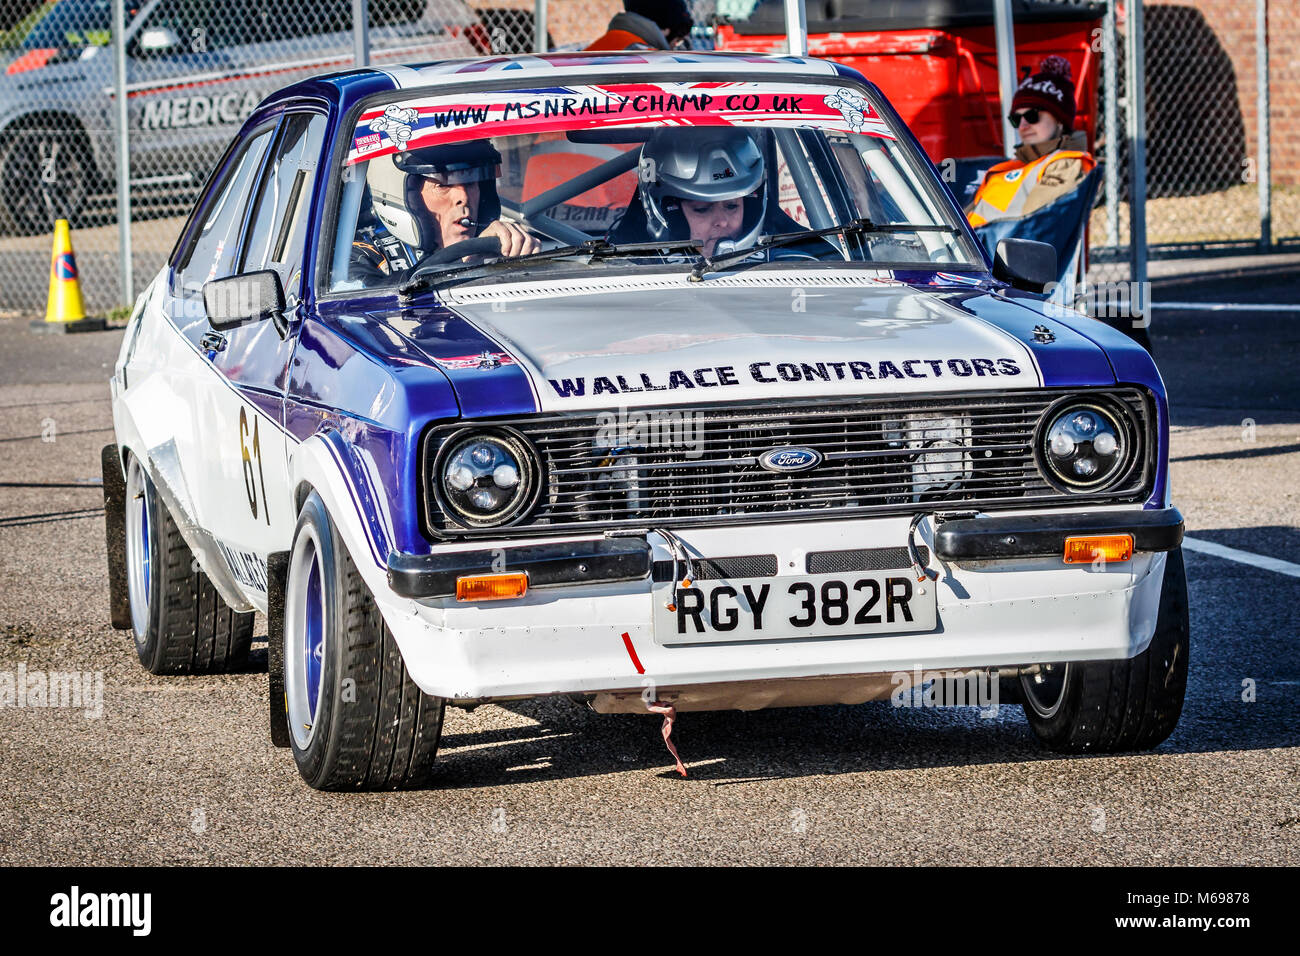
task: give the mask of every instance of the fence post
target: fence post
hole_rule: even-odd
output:
[[[118,184],[117,195],[117,210],[119,245],[119,275],[120,305],[130,306],[133,302],[133,271],[131,241],[129,138],[125,41],[125,0],[112,0],[112,25],[115,83],[116,167]]]
[[[1108,0],[1103,23],[1103,46],[1102,55],[1103,81],[1105,89],[1104,116],[1105,158],[1104,186],[1106,198],[1107,227],[1106,246],[1115,249],[1119,244],[1119,116],[1118,72],[1117,65],[1118,52],[1116,6],[1118,0]]]
[[[353,28],[354,54],[354,65],[359,68],[369,66],[368,6],[368,0],[352,0]]]
[[[1257,174],[1260,220],[1260,251],[1268,251],[1271,246],[1271,225],[1270,118],[1269,60],[1267,18],[1268,7],[1267,0],[1256,0],[1257,88]]]
[[[1016,89],[1016,55],[1011,0],[993,0],[995,27],[995,41],[999,82],[1004,143],[1004,155],[1008,158],[1014,157],[1017,132],[1008,118]]]
[[[548,26],[547,19],[548,15],[547,0],[535,0],[534,15],[534,48],[536,53],[542,54],[548,52]]]
[[[802,57],[808,55],[807,22],[805,0],[785,0],[784,9],[787,34],[787,50],[789,55]]]
[[[1128,5],[1128,20],[1126,69],[1127,140],[1129,145],[1130,253],[1131,271],[1130,282],[1138,284],[1136,288],[1144,290],[1147,279],[1146,182],[1146,122],[1144,82],[1145,74],[1143,6],[1142,0],[1137,0]],[[1143,325],[1149,320],[1146,291],[1140,291]]]

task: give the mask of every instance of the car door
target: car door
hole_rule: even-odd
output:
[[[156,373],[165,380],[164,399],[155,412],[169,422],[165,430],[174,446],[175,462],[181,487],[176,489],[186,502],[188,513],[200,527],[206,527],[202,489],[210,482],[206,476],[210,467],[210,438],[195,430],[196,404],[208,401],[213,370],[209,351],[202,340],[212,331],[203,305],[202,288],[207,279],[230,273],[234,265],[249,200],[273,138],[276,124],[272,121],[250,130],[223,160],[222,167],[186,227],[184,244],[177,249],[166,277],[166,287],[158,300],[163,319],[178,333],[167,345],[168,356],[159,356]]]
[[[294,111],[282,115],[267,158],[247,199],[248,212],[235,258],[224,269],[230,275],[269,270],[279,275],[285,295],[284,321],[262,320],[207,338],[211,374],[202,388],[207,398],[194,404],[194,434],[206,436],[215,466],[205,471],[200,508],[237,580],[256,595],[265,595],[265,555],[284,546],[291,538],[295,520],[287,461],[288,439],[283,427],[285,390],[304,290],[303,264],[308,238],[307,226],[326,129],[324,113]]]

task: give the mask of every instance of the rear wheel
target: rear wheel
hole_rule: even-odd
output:
[[[1037,672],[1020,676],[1026,716],[1033,730],[1049,749],[1067,753],[1141,750],[1154,747],[1170,736],[1179,719],[1184,700],[1188,671],[1189,629],[1185,571],[1180,549],[1167,553],[1155,634],[1146,650],[1131,659],[1042,665]]]
[[[95,173],[88,143],[83,133],[64,124],[33,124],[12,129],[6,133],[0,151],[0,233],[11,235],[44,235],[52,232],[56,219],[66,219],[76,225],[90,195]]]
[[[132,457],[128,466],[125,508],[125,548],[128,600],[136,650],[142,665],[153,674],[210,673],[242,668],[247,661],[255,614],[236,612],[225,603],[198,565],[139,460]]]
[[[410,678],[395,641],[318,495],[313,491],[302,507],[288,564],[284,612],[284,690],[290,742],[301,775],[313,788],[325,790],[391,790],[425,786],[431,781],[445,707],[443,699],[424,694]]]

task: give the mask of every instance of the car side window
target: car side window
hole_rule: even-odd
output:
[[[273,269],[280,274],[287,302],[291,303],[297,299],[300,285],[308,212],[325,133],[326,117],[317,113],[296,113],[287,115],[282,122],[282,132],[271,161],[260,182],[250,229],[239,273]]]
[[[251,137],[233,161],[223,184],[219,188],[218,197],[206,212],[201,230],[178,267],[178,280],[183,294],[201,296],[203,285],[208,281],[233,274],[240,233],[252,188],[274,128],[269,126]]]

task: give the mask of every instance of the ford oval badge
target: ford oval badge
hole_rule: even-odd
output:
[[[805,447],[785,446],[764,452],[758,456],[759,466],[771,472],[780,473],[798,472],[812,469],[822,462],[824,456],[817,450]]]

